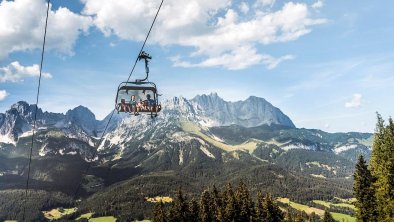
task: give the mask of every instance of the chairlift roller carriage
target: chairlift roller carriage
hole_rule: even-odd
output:
[[[120,83],[117,92],[115,103],[115,107],[119,114],[121,112],[137,115],[140,113],[146,113],[152,117],[157,117],[157,115],[161,110],[161,106],[158,99],[159,95],[155,83],[148,81],[149,71],[149,60],[153,58],[148,54],[146,52],[142,51],[140,55],[138,56],[138,60],[145,60],[145,67],[146,75],[144,79],[137,79],[132,82],[124,82]]]

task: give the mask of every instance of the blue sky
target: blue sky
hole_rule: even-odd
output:
[[[301,1],[257,0],[248,1],[234,0],[166,0],[145,50],[152,55],[150,80],[156,82],[164,98],[179,96],[191,98],[198,94],[216,92],[227,101],[243,100],[252,95],[263,97],[279,108],[293,120],[297,127],[316,128],[331,132],[343,132],[352,131],[373,132],[375,124],[375,111],[379,112],[385,117],[393,115],[394,75],[394,45],[392,41],[394,34],[394,5],[390,0],[374,1],[305,0]],[[44,73],[40,98],[40,108],[54,112],[62,112],[79,105],[87,106],[101,119],[113,109],[117,85],[122,81],[126,80],[160,1],[156,0],[139,1],[135,0],[87,0],[65,1],[53,0],[49,19],[48,42],[43,69]],[[2,0],[0,6],[0,113],[4,111],[17,101],[24,100],[34,104],[46,6],[44,0]],[[133,79],[144,73],[142,62],[135,71]]]

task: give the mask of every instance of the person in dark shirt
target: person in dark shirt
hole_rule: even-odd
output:
[[[147,98],[144,102],[147,107],[149,111],[153,111],[152,110],[155,105],[155,101],[152,99],[151,98],[150,94],[147,94],[146,97]]]

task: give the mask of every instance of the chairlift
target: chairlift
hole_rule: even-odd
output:
[[[161,110],[161,104],[159,104],[159,96],[157,88],[155,83],[147,81],[149,74],[149,60],[153,58],[150,55],[143,51],[138,58],[139,60],[143,59],[145,61],[145,65],[146,75],[144,79],[137,79],[132,82],[123,82],[119,84],[116,97],[115,103],[115,107],[118,112],[127,113],[138,115],[141,113],[146,113],[152,117],[157,117],[157,115]]]

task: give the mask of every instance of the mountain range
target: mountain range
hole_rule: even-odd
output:
[[[147,205],[142,199],[147,196],[170,195],[180,186],[185,188],[187,192],[196,193],[213,184],[222,185],[242,179],[246,180],[255,190],[262,188],[277,195],[296,198],[303,202],[318,197],[322,198],[351,197],[352,176],[355,160],[359,154],[370,155],[373,135],[368,133],[328,133],[321,130],[297,128],[288,116],[264,99],[252,96],[243,101],[228,102],[214,93],[207,95],[199,95],[189,100],[182,97],[176,97],[162,102],[163,110],[156,119],[146,115],[115,114],[110,123],[107,131],[102,135],[109,116],[99,121],[92,112],[81,105],[63,114],[46,112],[37,109],[37,131],[33,153],[31,185],[33,189],[42,190],[46,192],[61,192],[70,196],[78,190],[77,196],[83,198],[83,209],[102,213],[111,203],[134,217],[139,214],[149,217],[149,213]],[[4,113],[0,113],[0,190],[22,189],[26,175],[27,155],[30,150],[32,126],[36,106],[22,101],[13,105]],[[132,198],[136,204],[132,206],[126,205]],[[119,195],[119,191],[129,193],[125,196]],[[98,207],[97,201],[106,203]],[[81,182],[82,189],[77,188]],[[36,209],[42,210],[42,206]]]

